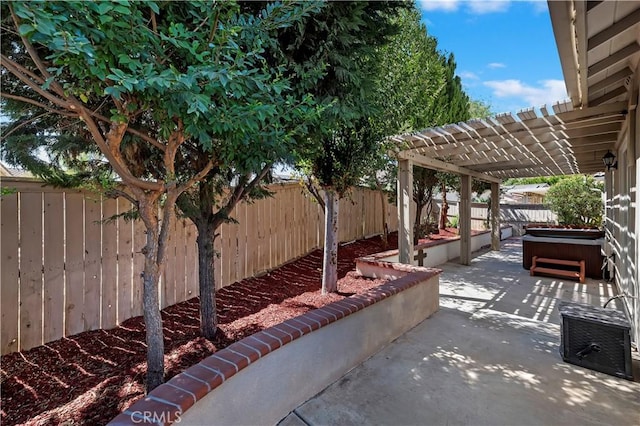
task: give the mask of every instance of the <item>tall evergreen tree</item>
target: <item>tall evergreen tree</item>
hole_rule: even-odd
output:
[[[407,4],[392,2],[330,2],[319,15],[309,20],[299,39],[290,38],[288,42],[291,60],[303,65],[322,56],[327,64],[327,70],[311,90],[315,97],[332,105],[322,115],[323,125],[310,130],[309,138],[314,141],[314,149],[298,152],[297,166],[316,180],[324,194],[325,218],[325,244],[322,293],[337,291],[337,247],[338,207],[339,199],[346,196],[349,188],[358,183],[365,171],[365,167],[376,151],[381,136],[372,124],[374,115],[379,112],[373,101],[375,90],[375,79],[380,65],[376,55],[376,48],[388,42],[389,36],[397,32],[398,26],[390,19],[398,10],[406,8]]]

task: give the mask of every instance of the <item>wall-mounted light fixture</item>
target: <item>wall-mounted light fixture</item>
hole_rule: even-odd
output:
[[[617,170],[617,163],[615,154],[613,154],[609,149],[605,155],[604,155],[602,159],[607,171],[611,171],[612,169]]]

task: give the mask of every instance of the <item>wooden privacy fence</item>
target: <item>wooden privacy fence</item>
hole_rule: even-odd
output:
[[[140,251],[145,241],[144,227],[141,222],[128,222],[122,219],[104,223],[105,219],[130,209],[130,203],[123,199],[104,199],[93,193],[56,189],[31,180],[12,178],[2,178],[2,188],[15,188],[15,193],[3,196],[0,203],[1,263],[0,267],[1,327],[0,341],[2,354],[27,349],[67,336],[90,330],[112,328],[127,319],[142,314],[142,285],[140,277],[144,260]],[[218,288],[274,268],[322,246],[324,220],[320,207],[304,194],[298,184],[272,185],[273,197],[237,206],[233,214],[239,224],[224,224],[214,246],[220,255],[215,261],[216,284]],[[188,219],[174,222],[170,237],[165,270],[159,287],[160,303],[163,308],[198,295],[196,228]],[[382,211],[380,193],[357,187],[349,200],[341,200],[339,241],[349,241],[382,232],[382,214],[386,215],[390,230],[397,230],[397,210],[384,199],[385,211]]]
[[[544,204],[500,204],[500,219],[501,225],[510,225],[513,229],[513,235],[523,235],[523,226],[529,223],[542,223],[555,224],[557,220],[557,215],[551,211]],[[472,229],[487,229],[488,207],[487,203],[472,203],[472,210],[471,214],[472,220]],[[450,218],[458,215],[458,201],[449,202],[448,218]]]

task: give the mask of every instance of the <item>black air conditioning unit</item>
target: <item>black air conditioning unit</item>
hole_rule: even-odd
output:
[[[630,324],[623,312],[613,309],[607,309],[571,302],[560,302],[558,306],[561,317],[561,339],[560,352],[564,361],[573,364],[633,381],[632,373],[630,335]]]

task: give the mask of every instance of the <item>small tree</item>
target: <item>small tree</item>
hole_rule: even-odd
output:
[[[592,176],[586,175],[576,175],[562,180],[552,186],[547,193],[545,200],[545,204],[558,215],[559,224],[598,227],[602,225],[604,209],[603,198],[602,200],[603,185],[595,180]]]
[[[437,174],[435,170],[414,166],[413,173],[413,199],[416,204],[416,208],[414,228],[414,243],[417,243],[418,239],[430,231],[430,222],[427,223],[427,227],[422,226],[421,219],[423,209],[427,207],[427,217],[430,218],[432,214],[432,199],[433,193],[439,182]]]
[[[308,21],[301,37],[289,45],[288,53],[292,61],[301,64],[323,57],[328,66],[325,73],[310,90],[317,99],[329,101],[332,105],[322,113],[322,123],[310,130],[309,137],[312,142],[312,149],[296,151],[298,168],[311,176],[324,193],[325,225],[325,244],[323,266],[322,293],[337,291],[338,207],[339,199],[345,196],[350,188],[359,182],[366,172],[368,164],[378,149],[381,135],[373,125],[372,118],[378,111],[373,98],[376,90],[376,79],[380,66],[376,53],[378,47],[388,42],[389,36],[396,33],[399,27],[390,20],[406,4],[391,2],[329,2],[318,16]],[[314,195],[319,195],[319,191],[312,191]],[[282,39],[290,35],[284,34]]]
[[[145,262],[142,276],[144,315],[147,345],[147,391],[162,383],[164,376],[164,345],[157,287],[165,259],[166,244],[178,198],[212,173],[234,171],[249,185],[274,159],[269,144],[292,137],[281,114],[298,114],[278,64],[269,64],[264,52],[283,27],[296,27],[317,4],[269,3],[259,15],[243,16],[235,3],[156,2],[2,2],[2,101],[25,102],[49,114],[72,121],[86,147],[85,152],[100,151],[98,161],[106,162],[128,191],[119,192],[133,203],[146,228]]]

